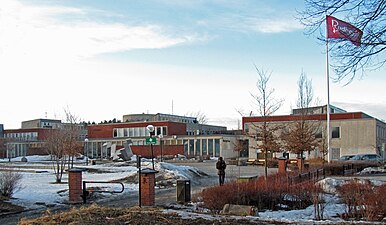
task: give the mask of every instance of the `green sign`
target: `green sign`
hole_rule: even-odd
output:
[[[156,144],[156,137],[152,137],[150,138],[149,136],[147,139],[146,137],[146,142],[144,143],[149,144]]]

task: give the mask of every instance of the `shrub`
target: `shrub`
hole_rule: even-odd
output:
[[[4,198],[8,198],[12,197],[15,192],[19,190],[20,190],[21,186],[22,174],[12,171],[1,171],[0,174],[0,197]]]
[[[259,210],[268,209],[275,210],[282,209],[283,205],[287,205],[292,209],[296,208],[297,209],[307,207],[312,204],[312,192],[310,188],[311,183],[306,183],[294,185],[289,185],[288,181],[286,176],[270,175],[265,180],[265,177],[261,177],[255,181],[239,183],[237,182],[229,182],[222,186],[217,186],[205,189],[200,195],[205,207],[213,211],[221,210],[225,204],[235,204],[256,206]]]
[[[353,218],[358,219],[365,218],[368,220],[380,220],[386,216],[386,208],[385,204],[386,198],[386,185],[384,185],[377,187],[372,186],[369,182],[361,182],[357,180],[353,180],[338,188],[338,192],[341,196],[342,200],[346,205],[346,213],[342,216],[345,218]]]

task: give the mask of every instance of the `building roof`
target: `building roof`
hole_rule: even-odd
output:
[[[313,114],[309,115],[304,115],[306,116],[298,115],[286,115],[270,116],[265,119],[263,118],[265,117],[243,117],[243,123],[254,122],[265,122],[263,121],[272,122],[283,122],[287,121],[308,120],[327,120],[327,114]],[[350,112],[348,113],[336,113],[330,114],[330,119],[333,120],[339,120],[358,119],[376,119],[362,112]]]

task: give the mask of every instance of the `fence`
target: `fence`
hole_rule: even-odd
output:
[[[309,171],[306,173],[299,173],[298,175],[292,176],[288,176],[288,180],[289,184],[293,184],[300,183],[307,181],[309,181],[316,182],[325,178],[325,170],[323,169],[318,169],[314,171]]]

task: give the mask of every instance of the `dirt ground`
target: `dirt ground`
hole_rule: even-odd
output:
[[[123,224],[142,225],[146,224],[169,225],[191,225],[195,224],[206,225],[235,225],[244,224],[248,225],[257,224],[268,224],[263,221],[253,221],[241,218],[237,218],[222,216],[214,216],[206,215],[197,216],[197,214],[187,214],[181,215],[177,212],[163,212],[163,209],[159,208],[142,208],[138,207],[124,208],[107,208],[96,205],[92,205],[87,207],[82,207],[79,209],[74,209],[57,214],[46,213],[46,215],[36,219],[23,219],[20,221],[20,225],[40,224],[80,224],[84,225],[88,224],[93,225],[116,224]],[[269,224],[281,224],[285,223],[274,223],[270,222]]]

